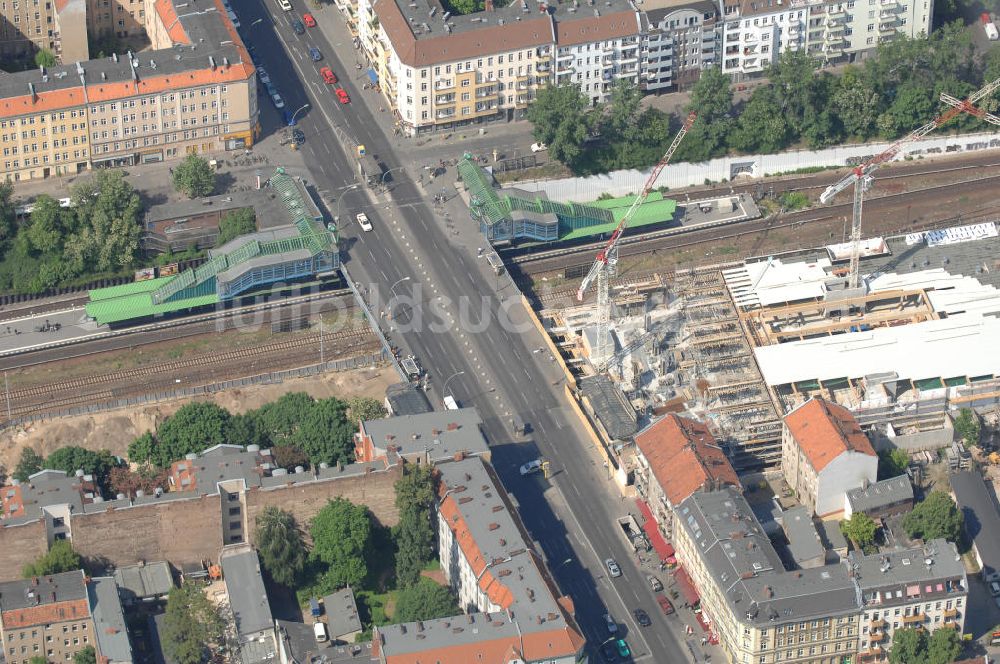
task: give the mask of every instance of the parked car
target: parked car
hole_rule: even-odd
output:
[[[533,143],[530,148],[533,153],[535,153],[548,150],[547,144],[542,143]]]
[[[313,62],[319,62],[323,57],[321,53],[318,48],[314,47],[310,47],[309,50],[310,57]]]
[[[629,647],[627,643],[624,639],[618,639],[615,643],[618,655],[623,658],[627,658],[631,656],[631,652]]]
[[[609,664],[613,664],[618,661],[617,648],[613,642],[607,642],[602,645],[600,649],[603,661]]]
[[[366,213],[357,213],[356,218],[362,230],[366,232],[370,232],[374,229],[369,219],[366,214]]]
[[[305,28],[301,20],[297,19],[294,19],[291,25],[292,29],[297,35],[301,35],[305,33]]]
[[[261,67],[257,67],[257,72],[259,81],[266,86],[271,84],[271,80],[268,73],[265,69]]]
[[[540,471],[542,463],[540,459],[536,459],[523,464],[519,469],[522,476],[528,475]]]
[[[641,608],[636,608],[633,613],[638,623],[643,627],[649,627],[652,623],[651,619],[646,611]]]
[[[662,595],[657,595],[657,602],[665,616],[674,613],[674,608],[669,600],[666,596]]]
[[[320,73],[323,79],[326,84],[336,84],[338,80],[336,76],[332,70],[328,67],[323,67],[320,69]]]
[[[304,22],[305,26],[311,28],[316,27],[316,22],[313,16],[309,13],[305,13],[302,18]]]
[[[1000,595],[1000,582],[992,581],[989,585],[991,595],[996,596]]]
[[[283,109],[285,105],[282,97],[278,92],[274,92],[271,96],[272,101],[274,105],[278,110]]]
[[[605,559],[605,564],[608,570],[611,577],[614,578],[620,577],[622,573],[621,569],[616,561],[612,558]]]
[[[338,99],[341,104],[348,104],[350,101],[348,94],[343,88],[336,88],[336,94]]]
[[[615,621],[610,614],[604,614],[604,618],[606,622],[607,628],[609,633],[613,634],[618,631],[618,625]]]
[[[663,586],[660,580],[656,576],[650,575],[647,578],[647,579],[654,593],[659,592],[663,590]]]

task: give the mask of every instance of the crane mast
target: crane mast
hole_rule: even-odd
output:
[[[851,236],[851,249],[848,286],[852,290],[860,286],[859,268],[862,220],[863,195],[871,186],[873,172],[896,157],[906,144],[924,137],[963,112],[968,113],[993,124],[1000,125],[1000,119],[976,107],[976,103],[1000,88],[1000,78],[974,93],[966,100],[960,100],[942,93],[941,100],[952,107],[939,116],[900,139],[881,152],[853,169],[851,173],[826,189],[820,196],[820,202],[825,204],[850,185],[854,184]]]
[[[604,358],[610,321],[610,279],[618,260],[618,244],[629,222],[639,207],[646,201],[662,171],[669,162],[686,134],[690,129],[697,117],[693,111],[687,117],[680,130],[673,140],[663,157],[654,167],[644,185],[642,190],[625,213],[605,245],[598,254],[594,263],[578,289],[577,300],[582,302],[588,289],[596,278],[598,291],[598,337],[597,344],[599,357]]]

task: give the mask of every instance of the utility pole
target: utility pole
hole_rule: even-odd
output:
[[[6,398],[6,402],[8,422],[12,419],[11,414],[11,410],[9,390],[9,386],[7,372],[5,369],[4,374],[5,392]]]
[[[325,364],[324,339],[324,330],[323,323],[322,314],[320,314],[320,345],[321,361],[321,365]]]

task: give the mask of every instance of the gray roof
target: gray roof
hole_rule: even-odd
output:
[[[147,225],[160,221],[170,220],[203,214],[212,211],[224,211],[253,207],[261,204],[267,199],[262,195],[260,190],[252,189],[247,192],[236,192],[205,197],[194,200],[177,200],[166,203],[150,206],[145,213],[144,220]]]
[[[493,614],[475,613],[448,618],[378,628],[384,656],[433,651],[440,648],[479,644],[496,639],[516,639],[529,634],[570,631],[579,633],[579,629],[564,612],[557,601],[557,590],[546,568],[531,547],[531,542],[501,484],[484,460],[473,458],[438,466],[442,485],[451,498],[480,553],[494,579],[500,582],[510,596],[510,602],[505,611]],[[560,652],[552,654],[553,658],[567,655]]]
[[[123,598],[129,601],[166,596],[174,586],[173,576],[169,563],[162,561],[121,567],[115,570],[114,577]]]
[[[852,489],[846,492],[847,499],[853,512],[872,512],[905,501],[913,501],[914,496],[912,486],[908,475],[904,474],[897,477],[887,479],[876,482],[865,487]]]
[[[638,431],[636,412],[633,408],[622,396],[620,391],[605,374],[600,374],[580,379],[578,383],[584,396],[588,398],[598,418],[611,437],[615,439],[628,439]],[[585,328],[584,332],[586,335],[591,328]]]
[[[349,645],[335,644],[329,641],[322,644],[316,642],[312,625],[278,619],[277,623],[280,639],[284,642],[285,650],[295,664],[311,664],[315,663],[330,664],[338,664],[352,662],[366,662],[372,659],[371,653],[372,647],[371,641]]]
[[[647,0],[642,5],[643,12],[654,27],[658,26],[663,19],[678,11],[687,10],[713,15],[719,13],[716,5],[709,0]],[[678,26],[677,30],[686,30],[687,26]]]
[[[115,579],[111,577],[91,578],[88,588],[91,611],[93,615],[98,649],[102,656],[110,659],[111,663],[132,661],[132,650]]]
[[[0,611],[4,612],[83,599],[88,597],[83,570],[76,570],[48,576],[0,583]]]
[[[81,78],[77,68],[82,68],[88,89],[95,89],[111,83],[131,82],[153,76],[162,77],[197,70],[207,70],[210,66],[209,56],[213,57],[218,66],[224,66],[225,59],[232,64],[240,63],[243,51],[233,43],[231,34],[226,27],[229,18],[210,5],[200,11],[193,8],[177,10],[178,19],[194,46],[175,47],[134,54],[135,64],[134,69],[126,55],[55,66],[47,69],[45,80],[38,68],[23,72],[11,73],[0,77],[0,98],[29,95],[29,83],[33,85],[36,94],[81,87]]]
[[[149,616],[147,625],[149,632],[150,650],[152,654],[155,664],[174,664],[174,660],[168,658],[163,648],[161,634],[164,630],[165,620],[165,614],[161,613]]]
[[[411,383],[399,383],[389,386],[386,390],[386,397],[392,416],[415,415],[432,412],[432,408],[424,392]]]
[[[12,484],[0,489],[4,493],[0,497],[5,508],[4,514],[23,509],[22,515],[5,518],[0,512],[0,524],[20,524],[36,520],[42,516],[42,508],[57,505],[69,505],[71,512],[81,512],[86,504],[91,503],[100,496],[98,488],[91,475],[78,476],[58,470],[46,469],[31,475],[25,483],[13,479]],[[14,499],[20,490],[19,503]]]
[[[848,547],[848,542],[840,529],[838,521],[819,520],[815,525],[823,543],[824,548],[830,550],[846,550]]]
[[[361,426],[363,432],[371,438],[374,447],[385,450],[388,445],[396,446],[399,456],[410,457],[427,455],[431,464],[453,458],[460,451],[469,456],[488,454],[489,447],[481,429],[483,422],[476,408],[462,408],[457,410],[449,410],[364,421]]]
[[[847,557],[864,592],[898,586],[900,590],[905,584],[932,584],[938,581],[951,580],[960,582],[965,587],[966,572],[955,544],[942,539],[928,541],[924,546],[865,555],[853,550]],[[919,590],[924,594],[924,587]]]
[[[334,640],[339,640],[343,637],[361,631],[362,627],[355,600],[354,594],[351,588],[345,588],[324,597],[323,601],[329,637]]]
[[[802,506],[798,506],[784,512],[781,516],[783,529],[788,540],[788,547],[793,559],[797,564],[823,557],[825,553],[818,533],[808,509]]]
[[[962,471],[951,475],[950,481],[957,503],[965,521],[965,531],[972,539],[984,567],[983,571],[987,578],[1000,573],[1000,539],[997,535],[1000,531],[1000,515],[994,498],[989,491],[981,475],[971,471]]]
[[[221,556],[221,563],[231,608],[233,612],[238,633],[241,637],[248,636],[273,628],[273,620],[261,573],[259,561],[256,551],[248,547],[241,547],[237,549],[224,550]]]

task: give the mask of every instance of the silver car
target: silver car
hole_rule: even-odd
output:
[[[612,558],[605,559],[605,564],[608,570],[611,577],[614,578],[620,577],[622,573],[621,569],[616,561]]]

